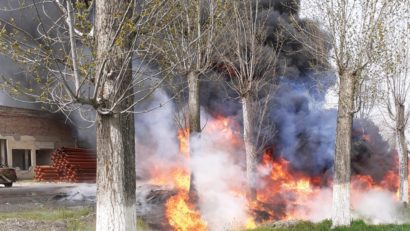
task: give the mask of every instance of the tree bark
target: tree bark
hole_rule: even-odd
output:
[[[188,79],[188,87],[189,93],[188,97],[189,121],[189,135],[190,137],[189,141],[190,143],[189,154],[191,157],[195,155],[194,145],[192,145],[192,141],[194,136],[198,136],[201,132],[200,121],[200,114],[199,83],[199,77],[198,73],[192,71],[189,72],[187,77]],[[190,181],[190,186],[189,190],[190,200],[195,204],[198,200],[198,196],[194,182],[195,182],[194,175],[191,170]]]
[[[189,113],[189,130],[191,135],[193,135],[201,132],[200,121],[200,112],[199,91],[199,77],[198,73],[194,72],[189,72],[188,75],[188,79],[189,97],[188,101]]]
[[[332,227],[346,226],[350,226],[351,222],[350,205],[350,188],[351,166],[352,129],[354,105],[354,75],[349,72],[345,72],[340,77],[340,82],[338,106],[335,155],[334,162],[333,194],[332,223]]]
[[[399,190],[399,197],[401,201],[406,207],[409,201],[408,196],[408,150],[406,142],[405,131],[405,105],[398,103],[395,104],[396,110],[396,144],[398,153],[399,161],[399,177],[400,181]]]
[[[133,97],[121,98],[132,94],[132,67],[130,55],[132,35],[124,34],[117,35],[123,17],[131,18],[133,12],[125,13],[130,1],[116,0],[96,0],[96,16],[95,20],[97,56],[97,69],[103,65],[101,76],[101,85],[97,94],[98,110],[96,121],[97,149],[97,182],[96,225],[96,231],[123,231],[136,229],[136,204],[135,193],[136,187],[134,125],[133,114],[120,113],[133,104]],[[101,113],[105,109],[112,109],[109,113]]]
[[[248,190],[247,194],[248,198],[252,200],[256,200],[257,193],[256,188],[256,179],[257,181],[256,172],[257,165],[258,163],[253,130],[253,126],[252,107],[252,97],[248,94],[242,98],[243,122],[243,129],[244,141],[246,156],[246,173]]]
[[[97,115],[97,206],[97,214],[96,231],[135,230],[136,224],[136,205],[135,192],[136,188],[135,175],[135,156],[133,114],[127,115],[115,115],[113,116]]]

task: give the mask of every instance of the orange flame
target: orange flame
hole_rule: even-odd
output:
[[[176,231],[206,231],[207,227],[206,223],[201,219],[201,215],[196,211],[190,203],[188,203],[189,199],[188,192],[186,191],[180,191],[177,195],[170,197],[167,201],[165,206],[166,208],[166,216],[171,226]]]
[[[207,227],[206,223],[202,219],[200,213],[196,210],[194,205],[190,202],[189,198],[190,180],[190,172],[188,168],[180,168],[173,169],[171,175],[174,180],[174,187],[178,190],[177,194],[173,196],[168,199],[165,205],[165,213],[169,223],[173,230],[178,231],[206,231]],[[180,151],[186,160],[189,158],[189,132],[187,129],[183,129],[178,132],[178,136]]]
[[[296,208],[303,207],[305,203],[313,198],[317,198],[323,187],[331,188],[331,179],[324,176],[310,176],[292,169],[290,163],[285,159],[280,157],[276,157],[267,151],[263,156],[258,170],[260,174],[264,176],[262,179],[262,186],[258,189],[256,201],[248,201],[248,206],[250,213],[247,219],[243,222],[243,226],[248,229],[255,228],[257,224],[267,221],[280,219],[284,220],[295,219],[306,219],[306,214],[298,212]],[[152,172],[155,177],[150,182],[161,184],[171,184],[177,189],[177,194],[168,199],[165,206],[166,211],[166,216],[170,225],[174,231],[204,231],[208,229],[207,224],[202,218],[200,213],[194,205],[190,201],[189,195],[190,179],[190,169],[183,164],[165,170],[160,165],[152,168]],[[237,124],[232,119],[218,116],[215,120],[208,122],[203,134],[214,136],[216,135],[224,137],[219,142],[230,142],[229,146],[239,150],[243,149],[243,144]],[[397,191],[398,187],[398,174],[393,170],[388,172],[381,181],[376,182],[371,176],[363,175],[358,175],[352,176],[352,185],[351,183],[352,194],[372,189],[386,189],[390,191]],[[181,129],[178,133],[179,146],[181,155],[186,162],[189,158],[189,133],[188,129]],[[235,195],[245,198],[246,193],[240,188],[230,188],[230,192]],[[362,139],[371,142],[369,135],[363,135]],[[223,147],[228,145],[220,145]]]
[[[189,157],[189,129],[181,129],[178,131],[178,135],[177,135],[179,143],[180,152],[187,158]]]

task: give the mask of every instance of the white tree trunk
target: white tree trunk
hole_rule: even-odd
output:
[[[97,210],[96,231],[115,231],[120,230],[122,231],[135,230],[136,226],[136,206],[135,191],[136,187],[135,176],[135,160],[133,115],[116,115],[112,116],[98,115],[97,118],[97,200],[96,208]]]
[[[199,91],[199,77],[198,73],[193,72],[189,72],[187,78],[188,76],[188,81],[189,97],[188,101],[189,113],[189,126],[190,134],[195,135],[193,134],[199,133],[201,132],[200,121],[200,112]]]
[[[243,129],[244,141],[246,156],[246,170],[248,189],[248,197],[252,200],[256,200],[257,175],[256,170],[258,162],[257,159],[257,155],[256,151],[254,135],[253,130],[254,127],[252,113],[252,100],[250,95],[247,95],[242,98],[243,120]]]
[[[340,77],[340,84],[338,106],[335,155],[334,162],[333,196],[332,211],[332,227],[346,226],[350,226],[351,222],[350,199],[350,187],[351,165],[352,128],[354,105],[354,77],[348,71]]]
[[[133,104],[133,97],[122,98],[123,95],[127,96],[132,95],[132,66],[130,56],[132,38],[131,34],[117,32],[123,17],[131,18],[133,12],[125,13],[130,1],[116,0],[97,0],[95,22],[96,33],[97,59],[97,70],[103,65],[101,76],[96,76],[96,79],[101,77],[101,86],[97,92],[98,98],[99,110],[115,108],[107,114],[97,113],[96,123],[97,147],[97,182],[96,225],[96,231],[127,231],[136,229],[136,200],[135,196],[136,184],[135,159],[134,120],[133,114],[120,113]],[[112,43],[117,39],[118,43]]]
[[[200,110],[199,85],[199,77],[198,73],[194,72],[189,72],[187,77],[188,81],[188,89],[189,93],[188,97],[189,121],[189,132],[190,137],[189,142],[190,142],[189,155],[193,156],[195,155],[194,150],[192,143],[192,137],[197,136],[201,133],[200,120]],[[194,175],[191,170],[189,194],[191,202],[196,203],[198,199],[198,196],[194,182],[195,182]]]
[[[405,108],[403,104],[397,103],[395,104],[396,110],[396,133],[395,131],[396,139],[396,144],[399,160],[399,177],[400,181],[399,190],[399,199],[406,207],[409,201],[408,196],[408,150],[406,142],[405,131]]]

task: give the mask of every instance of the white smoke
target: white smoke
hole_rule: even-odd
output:
[[[202,123],[205,127],[201,137],[195,137],[192,141],[190,148],[194,151],[195,155],[190,157],[190,167],[194,174],[195,186],[198,192],[199,200],[199,209],[210,230],[215,231],[231,229],[235,227],[239,227],[246,221],[247,213],[246,197],[240,194],[243,190],[245,176],[241,165],[234,156],[244,156],[243,152],[232,146],[231,141],[219,131],[213,132],[207,132],[209,126],[213,121],[212,117],[201,110]],[[162,107],[150,112],[136,115],[136,153],[137,157],[136,166],[138,175],[144,176],[144,172],[154,167],[166,171],[167,168],[173,168],[177,165],[184,169],[186,162],[182,161],[177,138],[178,127],[175,120],[177,113],[174,104],[171,102]],[[137,110],[143,110],[155,107],[161,103],[168,102],[169,97],[164,90],[158,89],[150,98],[148,102],[143,105],[138,106]],[[238,192],[232,191],[234,188]]]
[[[148,172],[154,167],[166,172],[166,169],[173,168],[175,165],[180,164],[181,159],[179,153],[179,149],[177,135],[178,130],[175,118],[176,114],[175,105],[171,102],[169,97],[163,89],[157,89],[149,99],[141,104],[137,105],[136,111],[138,112],[152,109],[161,104],[164,106],[146,113],[137,113],[135,116],[135,135],[136,165],[137,177],[146,180],[150,177]]]
[[[410,221],[403,214],[403,206],[398,202],[394,193],[380,189],[371,189],[362,191],[354,190],[351,191],[351,201],[352,215],[354,220],[362,220],[366,223],[375,225],[382,224],[402,224]],[[331,219],[332,207],[332,190],[328,188],[325,188],[316,193],[311,197],[303,201],[301,201],[297,207],[288,208],[288,212],[292,212],[297,219],[308,220],[315,223],[320,222],[324,220]]]
[[[153,94],[148,102],[136,109],[138,111],[148,110],[164,103],[169,102],[161,107],[147,113],[137,114],[135,117],[135,126],[137,137],[137,145],[142,146],[149,149],[151,153],[160,156],[168,156],[179,152],[177,140],[176,141],[177,130],[175,120],[176,111],[174,104],[170,101],[169,97],[163,89],[157,89]]]
[[[243,164],[244,152],[242,147],[234,144],[220,129],[211,128],[215,119],[202,111],[202,118],[208,120],[201,123],[205,126],[200,137],[195,137],[190,145],[195,155],[190,158],[190,167],[194,174],[195,185],[199,195],[199,209],[203,219],[207,222],[209,230],[216,231],[239,228],[247,220],[248,205],[244,194],[245,176]],[[155,166],[160,169],[173,168],[177,164],[184,168],[185,162],[180,162],[180,157],[177,137],[178,127],[175,120],[175,116],[177,112],[173,103],[169,103],[151,112],[136,115],[136,150],[137,160],[136,164],[137,172],[143,171]],[[354,219],[360,219],[371,224],[391,223],[395,224],[407,221],[400,214],[400,204],[394,199],[395,195],[390,192],[377,190],[352,192],[352,206]],[[299,201],[297,206],[289,205],[287,209],[288,214],[294,214],[295,218],[318,222],[331,218],[332,204],[332,192],[330,188],[322,188],[312,196],[303,201]],[[81,185],[68,191],[69,199],[74,200],[92,199],[95,194],[95,186]],[[161,103],[170,101],[165,91],[158,89],[147,103],[138,107],[143,110],[154,107]]]
[[[94,202],[96,198],[96,186],[95,184],[91,184],[81,183],[82,184],[77,184],[73,187],[68,188],[63,192],[67,195],[64,198],[64,200],[73,201],[87,201]]]
[[[295,207],[287,207],[288,213],[292,213],[298,219],[308,220],[315,223],[331,218],[332,206],[332,191],[329,189],[322,189],[317,193],[303,201],[299,205]]]
[[[357,213],[355,218],[363,220],[367,223],[374,224],[402,224],[409,221],[402,214],[402,208],[401,204],[397,200],[395,195],[391,192],[383,190],[376,189],[374,190],[370,190],[366,192],[357,194],[353,194],[352,200],[354,207],[354,209]]]
[[[191,158],[191,168],[194,174],[194,178],[195,186],[198,192],[200,210],[204,220],[208,223],[208,228],[213,231],[225,230],[240,227],[247,218],[246,210],[247,205],[245,196],[240,194],[238,192],[245,192],[243,189],[245,175],[239,165],[235,163],[232,157],[232,153],[226,151],[229,146],[229,142],[224,143],[225,147],[221,147],[221,140],[225,140],[220,133],[210,136],[205,133],[200,137],[196,137],[191,144],[192,149],[194,154]],[[233,188],[239,191],[237,192],[232,191]]]

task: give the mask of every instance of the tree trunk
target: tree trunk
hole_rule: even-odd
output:
[[[399,180],[400,178],[399,195],[400,201],[407,207],[408,201],[408,151],[406,142],[405,131],[405,105],[398,103],[395,104],[396,110],[396,143],[399,159]]]
[[[135,175],[135,163],[134,134],[133,115],[120,115],[111,116],[97,115],[97,212],[97,231],[135,230],[136,224],[136,205],[135,192],[136,188]]]
[[[200,112],[199,91],[199,77],[198,73],[194,72],[189,72],[188,75],[188,79],[189,97],[188,101],[189,113],[189,130],[191,135],[194,135],[201,132],[200,121]]]
[[[97,148],[97,182],[96,225],[96,231],[123,231],[136,229],[136,205],[135,192],[136,188],[134,122],[133,114],[120,113],[133,104],[133,97],[123,98],[121,97],[131,95],[133,90],[131,86],[132,78],[132,67],[130,55],[132,35],[120,33],[116,38],[118,28],[123,17],[132,17],[132,11],[126,14],[126,9],[130,1],[116,0],[96,0],[96,16],[95,21],[97,53],[97,70],[104,64],[101,75],[95,78],[101,78],[97,101],[98,106],[96,122]],[[116,105],[110,113],[101,113],[105,109],[110,109]],[[114,39],[118,41],[113,44]]]
[[[249,199],[254,200],[256,199],[256,170],[258,162],[257,159],[257,155],[256,151],[254,135],[253,131],[253,127],[252,106],[252,101],[251,96],[248,94],[242,98],[243,120],[243,129],[244,141],[246,156],[246,171],[248,191],[247,195]]]
[[[332,227],[345,226],[350,226],[351,222],[350,205],[350,187],[351,165],[352,128],[354,105],[354,76],[349,72],[345,72],[340,77],[340,84],[338,106],[335,155],[334,162],[333,196],[332,221]]]
[[[201,133],[200,120],[200,113],[199,90],[199,77],[198,73],[192,71],[189,72],[187,77],[188,79],[188,85],[189,93],[188,98],[189,118],[189,127],[190,143],[189,154],[191,157],[195,155],[195,151],[192,144],[192,137],[197,136]],[[191,170],[190,182],[190,186],[189,190],[190,200],[195,204],[198,200],[198,195],[195,186],[194,181],[195,181],[193,172]]]

